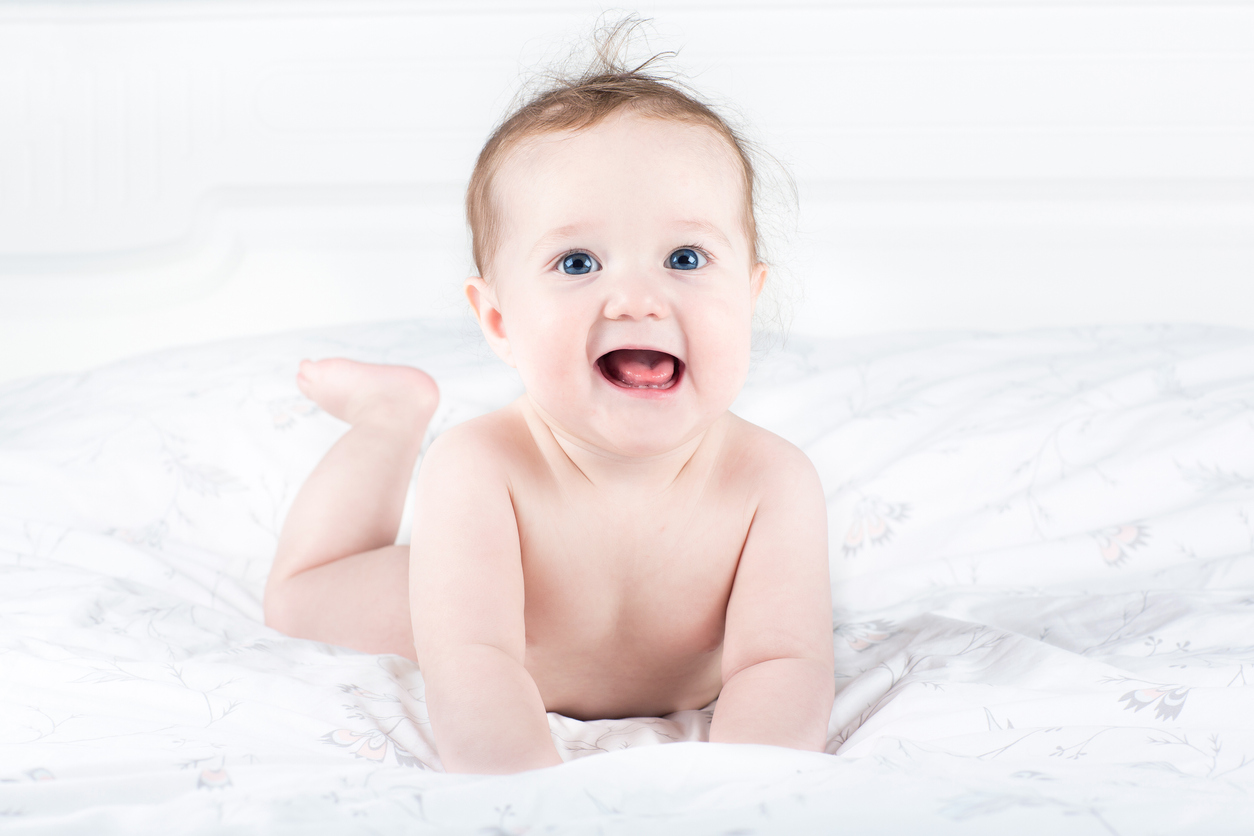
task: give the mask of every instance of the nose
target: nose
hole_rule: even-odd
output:
[[[642,320],[650,318],[661,319],[670,316],[670,304],[666,296],[664,282],[650,271],[645,270],[618,276],[609,286],[609,292],[604,304],[603,315],[609,320]]]

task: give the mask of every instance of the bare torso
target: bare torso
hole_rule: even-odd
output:
[[[656,716],[717,702],[709,739],[822,749],[834,694],[824,491],[811,462],[789,443],[724,411],[655,454],[624,455],[581,444],[548,420],[526,396],[508,407],[449,429],[427,450],[417,482],[411,546],[391,545],[400,512],[385,500],[402,492],[410,474],[436,400],[434,382],[417,368],[365,365],[340,358],[304,363],[298,380],[323,408],[353,425],[311,473],[288,514],[266,590],[266,622],[289,634],[419,661],[433,730],[445,766],[455,771],[513,771],[560,764],[545,711],[582,719]]]
[[[582,719],[664,715],[677,710],[702,708],[719,695],[725,615],[738,561],[754,511],[752,483],[745,466],[755,436],[774,437],[729,414],[709,432],[673,482],[660,491],[598,488],[576,468],[544,425],[515,406],[482,418],[475,431],[505,438],[514,454],[506,467],[519,535],[525,601],[526,669],[533,676],[547,710]],[[724,453],[736,449],[734,464]]]

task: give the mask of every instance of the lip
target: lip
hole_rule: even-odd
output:
[[[686,363],[676,354],[654,346],[642,345],[622,345],[608,350],[597,357],[594,364],[602,380],[616,391],[630,396],[651,399],[662,399],[670,396],[679,389],[686,376]],[[675,373],[670,383],[664,388],[633,387],[625,386],[607,375],[602,361],[605,356],[615,350],[647,350],[667,354],[672,357],[675,363]]]

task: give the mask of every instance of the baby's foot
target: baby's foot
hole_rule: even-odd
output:
[[[434,380],[423,371],[408,366],[368,364],[340,358],[317,361],[302,360],[296,382],[301,391],[326,412],[352,425],[377,424],[403,428],[412,432],[414,425],[419,425],[418,433],[424,431],[438,403],[438,389]]]

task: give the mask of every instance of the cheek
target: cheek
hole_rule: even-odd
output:
[[[528,389],[551,389],[569,377],[572,364],[582,364],[586,350],[587,325],[572,308],[534,296],[511,305],[506,321],[507,333],[520,375]]]
[[[750,336],[748,330],[731,336],[723,344],[727,347],[720,354],[719,370],[723,381],[728,388],[730,398],[734,399],[744,384],[747,377],[750,361]]]
[[[698,363],[695,382],[708,390],[718,390],[733,399],[743,384],[748,372],[751,336],[751,309],[746,300],[726,300],[721,304],[704,306],[701,314],[692,324],[693,332],[690,336],[691,358]]]

